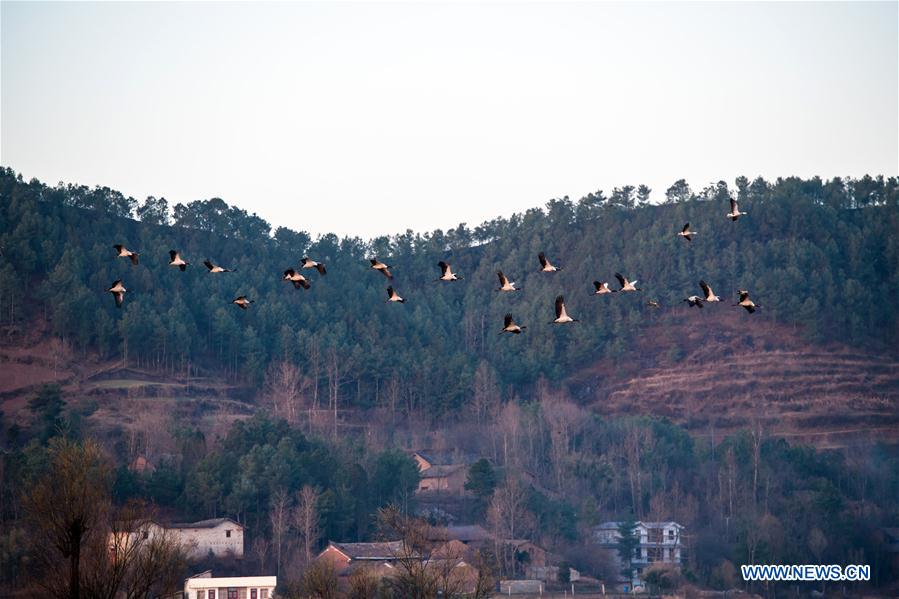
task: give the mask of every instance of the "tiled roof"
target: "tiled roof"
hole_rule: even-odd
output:
[[[230,523],[242,529],[245,527],[230,518],[215,518],[213,519],[208,519],[190,523],[173,523],[166,526],[168,528],[192,528],[196,529],[203,528],[214,528],[225,523]]]
[[[389,542],[351,543],[339,543],[331,542],[331,545],[352,559],[377,560],[393,560],[402,555],[404,545],[402,541],[391,541]]]

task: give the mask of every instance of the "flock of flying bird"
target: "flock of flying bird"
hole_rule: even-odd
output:
[[[620,273],[614,273],[621,287],[611,290],[607,281],[594,281],[594,295],[643,291],[636,284],[636,280],[631,281]],[[713,303],[723,301],[703,279],[699,282],[703,296],[692,295],[682,300],[690,307],[702,308],[705,303]],[[563,295],[558,295],[554,301],[555,317],[549,324],[565,324],[579,321],[567,314]],[[283,280],[292,283],[295,289],[309,289],[311,285],[309,280],[295,269],[289,268],[283,272]],[[440,260],[441,275],[434,282],[450,282],[462,280],[462,276],[454,273],[450,264]],[[505,315],[501,333],[519,334],[528,327],[516,323],[511,313]],[[122,279],[115,281],[107,291],[113,294],[117,308],[122,307],[126,290]],[[738,290],[739,300],[734,306],[742,307],[752,314],[760,306],[751,301],[748,290]],[[523,291],[500,270],[497,274],[499,282],[498,292],[516,292]],[[376,258],[370,258],[370,268],[384,275],[390,282],[393,278],[392,267]],[[169,252],[169,265],[185,271],[191,263],[184,260],[179,251],[174,249]],[[115,244],[115,248],[118,257],[129,258],[133,265],[139,265],[139,253],[129,250],[121,244]],[[300,261],[300,269],[316,269],[321,277],[327,274],[324,264],[305,257]],[[556,273],[563,269],[550,262],[541,251],[538,256],[542,273]],[[235,271],[216,264],[207,259],[203,262],[210,274],[226,273]],[[392,285],[387,287],[387,303],[406,303]],[[748,213],[739,211],[736,200],[730,199],[731,210],[726,216],[733,221]],[[231,302],[246,311],[254,301],[241,294]],[[677,235],[691,243],[696,233],[687,223]],[[649,300],[646,305],[653,308],[661,307],[657,301]]]

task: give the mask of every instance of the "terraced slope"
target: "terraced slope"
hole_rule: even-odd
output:
[[[841,446],[860,440],[877,439],[899,443],[899,358],[895,355],[875,355],[837,344],[823,346],[806,343],[793,330],[765,319],[733,311],[729,306],[709,306],[701,312],[672,308],[638,339],[632,352],[617,365],[605,360],[568,380],[572,392],[602,414],[648,414],[665,416],[701,435],[719,434],[761,422],[769,432],[792,437],[823,447]]]

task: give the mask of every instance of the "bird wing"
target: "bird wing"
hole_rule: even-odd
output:
[[[562,295],[556,297],[555,304],[555,310],[556,318],[559,318],[562,314],[564,310],[564,299]]]
[[[540,252],[538,255],[539,260],[542,268],[547,268],[545,267],[549,264],[543,252]]]
[[[450,265],[443,261],[439,261],[438,265],[441,269],[441,276],[446,276],[447,272],[451,271],[450,270]]]
[[[170,261],[174,262],[179,256],[179,252],[175,250],[171,250],[169,251],[170,257]]]
[[[599,281],[594,281],[593,283],[596,290],[598,291],[602,289],[602,283]]]
[[[211,261],[207,260],[204,260],[204,264],[210,271],[213,270],[214,266],[214,265]]]
[[[749,295],[748,291],[742,291],[739,293],[740,301],[741,302],[745,301],[748,299]]]
[[[508,281],[508,280],[502,271],[497,271],[497,273],[500,283],[500,287],[503,287],[507,285]]]
[[[699,283],[704,293],[706,298],[710,297],[712,295],[712,291],[709,285],[703,280],[702,279]]]
[[[682,231],[683,233],[687,233],[689,230],[689,223],[686,223],[683,228]]]
[[[511,312],[510,314],[506,314],[504,318],[504,328],[508,328],[513,322],[513,318]]]
[[[731,211],[732,213],[736,213],[738,209],[737,207],[737,203],[736,199],[732,198],[730,200]]]
[[[131,252],[129,256],[133,265],[137,265],[139,262],[139,254],[135,252]]]
[[[284,276],[287,277],[293,277],[296,273],[297,272],[293,269],[288,269],[284,271]]]
[[[323,276],[327,274],[327,272],[324,264],[320,263],[316,263],[315,266],[316,270]]]
[[[616,278],[619,282],[622,287],[624,287],[625,286],[627,281],[626,280],[620,273],[615,273]]]
[[[379,263],[377,259],[375,258],[371,259],[370,258],[370,262],[372,266],[373,267],[377,267],[377,266]]]
[[[393,290],[392,286],[388,286],[387,290],[388,298],[390,298],[394,297],[395,293],[394,288]]]

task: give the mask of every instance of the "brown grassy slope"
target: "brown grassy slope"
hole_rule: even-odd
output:
[[[823,447],[838,446],[861,439],[899,442],[899,357],[866,352],[840,344],[816,345],[803,340],[797,330],[766,319],[762,311],[752,315],[728,305],[708,305],[703,309],[688,309],[683,305],[646,313],[654,322],[633,341],[633,350],[620,361],[602,360],[567,380],[571,393],[603,415],[642,414],[668,417],[699,435],[720,434],[761,422],[769,433],[792,437]]]

